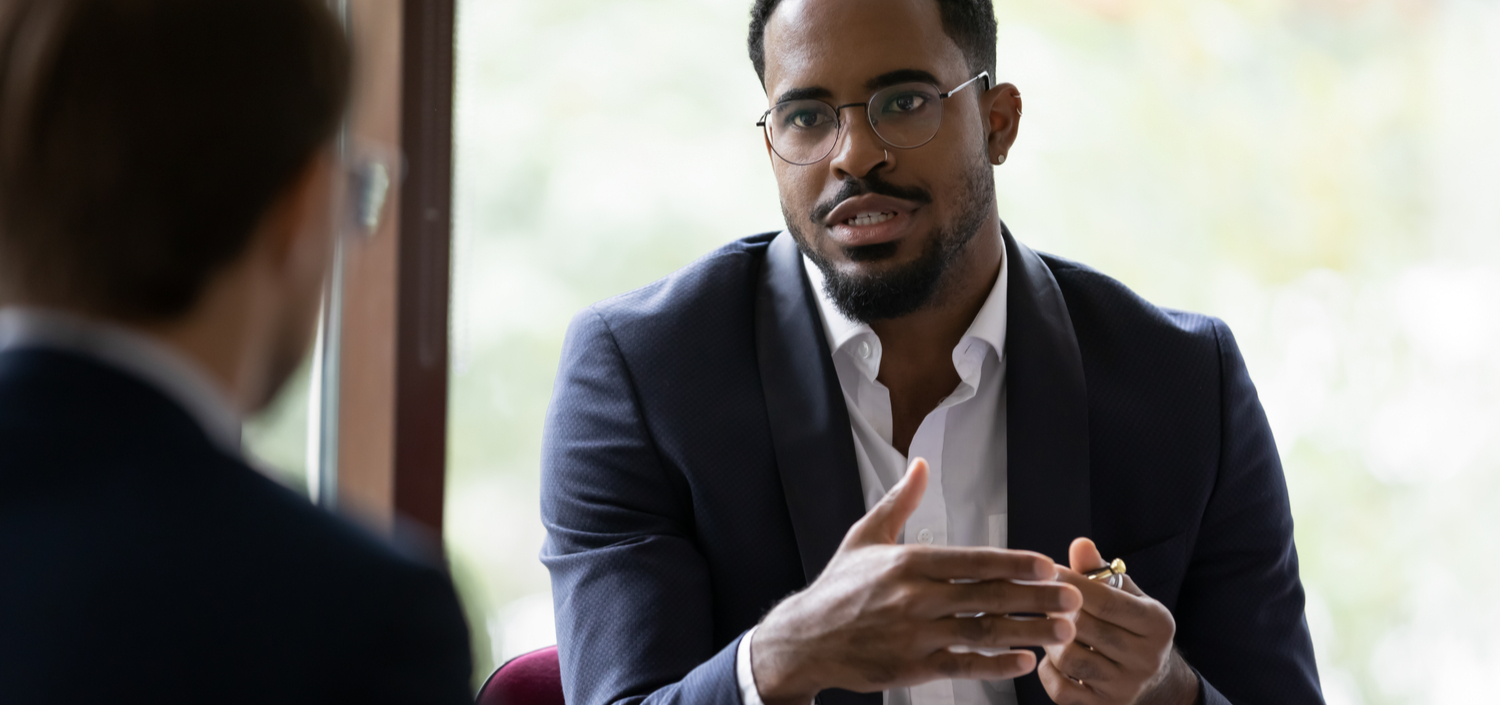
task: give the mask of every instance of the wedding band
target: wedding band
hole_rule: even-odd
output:
[[[1121,559],[1116,558],[1106,567],[1085,574],[1086,579],[1096,582],[1103,581],[1111,587],[1118,589],[1123,588],[1126,565]]]

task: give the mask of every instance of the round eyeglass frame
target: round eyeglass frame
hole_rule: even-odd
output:
[[[777,149],[768,118],[781,104],[773,106],[763,113],[755,124],[762,128],[768,143],[779,158],[790,164],[798,166],[808,166],[823,161],[833,152],[839,141],[838,137],[843,134],[845,123],[842,119],[842,111],[846,108],[862,106],[866,108],[866,117],[874,133],[885,144],[896,149],[914,149],[925,145],[935,138],[941,126],[941,113],[932,134],[920,143],[906,146],[894,144],[881,134],[872,111],[876,97],[896,86],[892,86],[875,91],[866,101],[835,106],[824,101],[816,99],[802,99],[821,102],[830,107],[835,119],[835,137],[830,140],[827,151],[812,161],[800,162],[788,158]],[[938,100],[943,101],[979,80],[983,79],[985,92],[991,87],[991,78],[988,71],[982,71],[949,91],[937,93]]]

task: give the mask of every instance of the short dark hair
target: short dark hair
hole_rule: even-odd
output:
[[[981,71],[989,71],[991,78],[990,85],[994,85],[996,74],[997,25],[991,0],[935,0],[938,4],[944,31],[955,43],[966,57],[970,74],[975,76]],[[782,0],[755,0],[751,10],[748,43],[750,58],[763,86],[765,77],[764,33],[768,21]]]
[[[106,317],[138,321],[172,320],[192,309],[214,276],[241,256],[265,213],[336,133],[349,99],[351,53],[341,25],[322,0],[7,0],[0,12],[0,297],[79,309]]]

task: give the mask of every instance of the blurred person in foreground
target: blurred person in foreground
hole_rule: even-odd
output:
[[[334,148],[350,87],[350,52],[341,29],[321,0],[7,0],[0,8],[0,376],[0,701],[10,705],[74,702],[469,703],[468,633],[453,589],[443,569],[326,513],[247,466],[238,448],[241,417],[266,405],[309,350],[323,286],[354,169]]]
[[[769,100],[762,124],[787,229],[731,243],[658,283],[592,306],[575,318],[565,344],[543,448],[544,561],[552,572],[563,676],[570,702],[754,703],[1070,704],[1321,703],[1300,585],[1286,488],[1274,442],[1233,336],[1218,319],[1156,307],[1098,271],[1029,249],[1011,235],[998,216],[992,167],[1003,164],[1018,135],[1023,105],[1016,86],[995,82],[996,24],[989,0],[757,0],[751,12],[750,53]],[[1116,587],[1084,576],[1106,566],[1105,556],[1122,557],[1131,577]]]

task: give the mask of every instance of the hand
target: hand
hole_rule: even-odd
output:
[[[1103,583],[1090,581],[1082,574],[1105,567],[1106,563],[1091,540],[1079,537],[1070,545],[1070,569],[1059,568],[1059,579],[1077,587],[1084,598],[1082,611],[1077,614],[1076,639],[1066,645],[1049,645],[1037,672],[1050,697],[1060,705],[1190,705],[1196,702],[1199,689],[1197,677],[1173,647],[1176,621],[1164,605],[1144,594],[1127,575],[1123,589],[1114,589]]]
[[[1034,670],[1036,658],[1030,651],[1002,651],[1011,647],[1067,644],[1074,636],[1073,617],[1083,600],[1076,588],[1061,583],[1017,584],[1012,580],[1055,581],[1058,569],[1046,555],[981,547],[950,547],[896,544],[904,525],[919,504],[927,485],[928,469],[925,460],[915,460],[899,484],[849,530],[835,555],[813,584],[774,607],[756,630],[750,647],[753,677],[766,705],[785,702],[805,705],[822,689],[836,687],[865,693],[948,678],[1009,679]],[[1003,652],[997,655],[950,652],[950,645]],[[1019,620],[1004,616],[1013,613],[1048,613],[1046,618]]]

